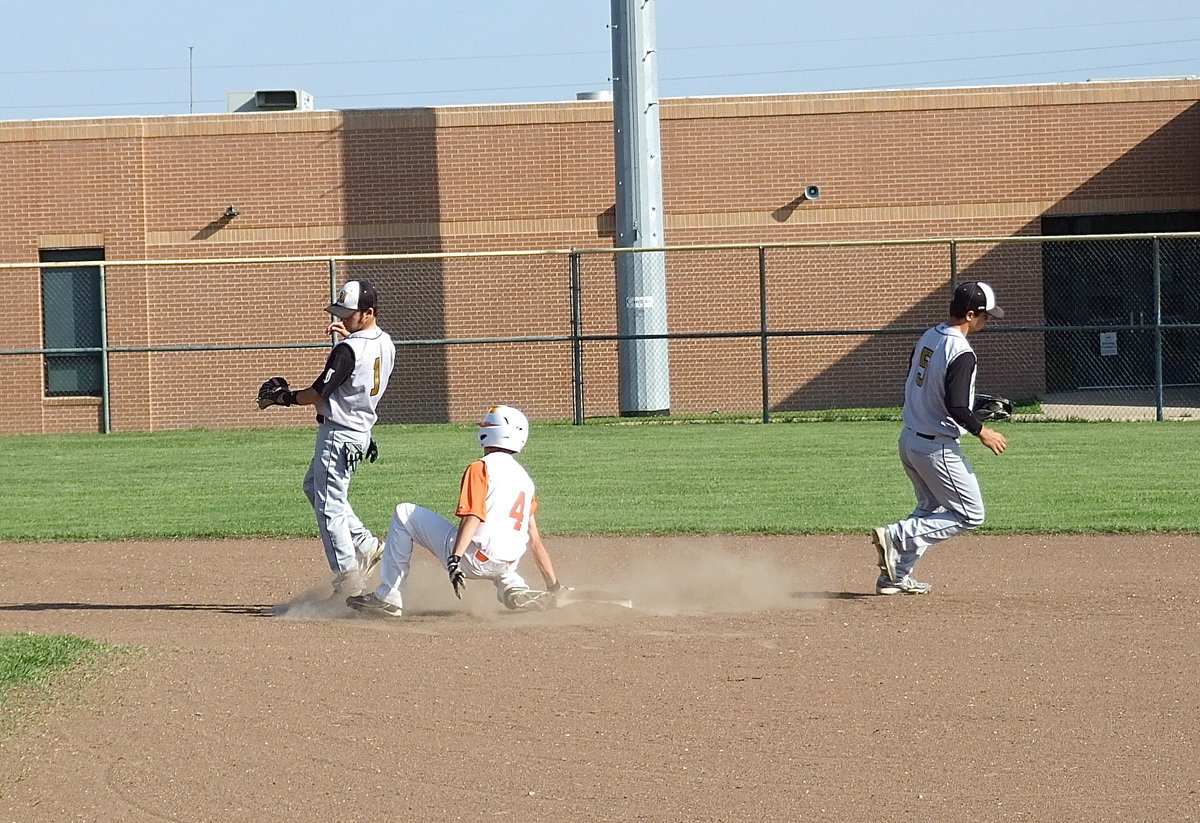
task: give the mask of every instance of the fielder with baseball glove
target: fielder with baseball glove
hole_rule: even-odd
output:
[[[373,462],[378,449],[370,434],[377,419],[376,407],[388,384],[396,353],[392,339],[376,322],[376,290],[366,281],[352,280],[343,285],[336,301],[325,309],[332,317],[325,334],[337,334],[343,338],[330,352],[317,380],[305,388],[294,391],[284,377],[272,377],[261,384],[255,401],[261,410],[276,406],[316,406],[318,427],[315,452],[303,484],[304,491],[313,506],[329,567],[334,574],[333,588],[340,597],[362,593],[368,575],[380,559],[383,543],[367,529],[351,508],[348,495],[351,478],[363,457]]]
[[[900,459],[915,492],[916,508],[905,519],[873,529],[871,537],[877,553],[878,574],[875,590],[880,595],[924,595],[933,587],[910,576],[914,567],[930,546],[983,525],[985,505],[977,478],[958,442],[963,435],[973,435],[993,454],[1000,455],[1008,448],[1004,435],[983,422],[1010,418],[1013,406],[1007,399],[986,395],[973,395],[978,359],[967,337],[982,330],[991,319],[1005,316],[988,284],[976,281],[960,284],[953,293],[948,318],[923,334],[914,347],[904,388],[903,422],[899,443]]]

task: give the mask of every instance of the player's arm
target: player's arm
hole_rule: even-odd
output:
[[[486,504],[488,484],[487,465],[481,460],[475,460],[465,469],[460,484],[460,492],[456,509],[456,516],[460,519],[460,523],[452,554],[460,557],[465,554],[480,524],[488,518]]]
[[[348,344],[338,343],[330,353],[320,375],[311,386],[295,392],[296,403],[300,405],[315,405],[332,394],[354,371],[355,357],[353,349]]]
[[[529,550],[544,581],[547,590],[552,592],[558,590],[560,586],[550,557],[541,538],[534,515],[530,515],[528,528],[529,534]]]
[[[460,561],[470,544],[482,520],[476,514],[467,514],[460,517],[460,523],[454,546],[446,562],[446,567],[452,587],[456,596],[460,598],[465,587],[465,575],[461,569]]]
[[[465,554],[473,539],[482,521],[478,515],[472,514],[466,514],[461,517],[457,534],[452,553],[456,557],[461,557]]]
[[[971,385],[977,362],[973,352],[965,352],[954,359],[947,368],[945,388],[945,405],[950,416],[964,429],[976,437],[990,450],[995,454],[1000,454],[1006,449],[1006,442],[1004,436],[995,430],[984,426],[975,416],[970,406]]]
[[[456,596],[460,597],[465,587],[465,576],[460,567],[460,560],[467,551],[480,525],[486,518],[487,473],[485,464],[481,459],[468,466],[462,477],[456,514],[460,521],[454,544],[446,564],[450,580]]]

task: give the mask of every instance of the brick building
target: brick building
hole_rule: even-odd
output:
[[[0,262],[27,266],[1,269],[13,321],[0,328],[0,349],[9,387],[1,400],[0,433],[94,431],[102,426],[98,357],[79,363],[28,349],[96,345],[93,319],[77,316],[96,288],[91,274],[37,267],[39,262],[105,258],[105,318],[110,421],[112,430],[309,425],[308,414],[250,408],[259,381],[280,372],[296,382],[313,378],[325,354],[320,344],[331,273],[326,262],[124,265],[144,261],[608,247],[612,242],[613,174],[611,103],[589,102],[368,111],[315,111],[0,122],[0,165],[9,217],[0,224]],[[1200,228],[1200,79],[1169,79],[1037,86],[662,100],[666,234],[669,245],[751,244],[1172,230]],[[399,340],[569,334],[571,308],[565,255],[336,263],[335,277],[364,276],[377,280],[385,299],[380,321]],[[947,246],[771,250],[770,318],[775,329],[881,329],[923,326],[940,319],[948,294]],[[404,347],[382,414],[386,422],[468,419],[489,402],[515,402],[536,417],[571,417],[571,348],[559,342],[480,346],[424,344]],[[787,338],[771,343],[771,407],[801,408],[861,402],[879,390],[879,374],[901,372],[910,337]],[[758,329],[757,251],[752,249],[667,254],[672,332]],[[672,410],[751,411],[758,407],[758,339],[672,341]],[[993,281],[1014,323],[1034,326],[1046,320],[1046,265],[1042,249],[964,245],[958,252],[959,277]],[[1016,397],[1040,393],[1055,367],[1039,336],[997,341],[988,385]],[[581,275],[585,333],[613,333],[612,257],[584,256]],[[615,343],[594,341],[586,346],[588,414],[615,413]],[[820,185],[820,200],[801,199],[805,184]],[[168,383],[188,387],[184,398],[162,390]],[[244,343],[286,346],[235,352]]]

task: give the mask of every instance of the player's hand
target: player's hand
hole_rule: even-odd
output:
[[[344,325],[342,320],[338,319],[333,321],[327,326],[326,335],[333,334],[337,334],[342,337],[346,337],[350,334]]]
[[[548,597],[547,598],[547,606],[553,608],[563,604],[568,600],[570,593],[574,590],[564,585],[558,579],[554,583],[547,586]]]
[[[447,569],[450,581],[456,596],[461,599],[463,590],[465,589],[465,576],[460,567],[460,557],[451,553],[447,561]]]
[[[1006,440],[1003,434],[995,430],[984,426],[977,436],[984,446],[991,450],[994,454],[998,455],[1004,452],[1006,448]]]

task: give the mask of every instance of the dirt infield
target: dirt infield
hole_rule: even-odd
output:
[[[71,704],[29,722],[0,746],[0,821],[545,821],[1186,821],[1200,816],[1195,740],[1200,729],[1199,536],[1147,535],[1132,537],[963,537],[932,550],[919,569],[935,587],[931,597],[875,597],[872,592],[874,552],[866,538],[818,537],[547,540],[565,581],[626,592],[638,608],[580,604],[542,615],[505,614],[486,584],[474,581],[460,604],[430,557],[419,556],[404,620],[368,619],[321,599],[327,586],[318,544],[305,540],[5,545],[0,607],[3,631],[59,632],[150,648],[102,679],[86,683]]]

